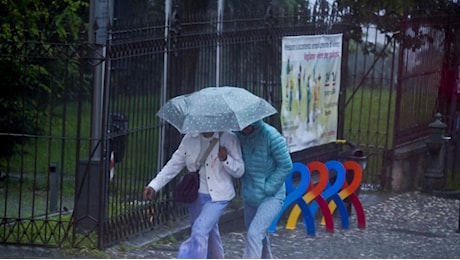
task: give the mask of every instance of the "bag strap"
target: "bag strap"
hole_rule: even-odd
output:
[[[223,133],[219,132],[219,139],[215,138],[211,141],[207,149],[202,156],[198,162],[198,169],[199,169],[208,156],[212,149],[220,138],[220,137],[222,134]]]

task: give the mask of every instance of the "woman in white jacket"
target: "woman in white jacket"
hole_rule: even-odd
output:
[[[185,241],[181,245],[179,249],[178,258],[224,258],[224,252],[219,232],[218,223],[220,217],[231,200],[235,195],[235,190],[233,184],[233,178],[238,178],[242,176],[244,172],[244,164],[242,157],[239,141],[234,134],[227,132],[222,132],[220,138],[218,133],[189,133],[184,136],[178,148],[167,163],[157,175],[144,189],[143,195],[145,199],[154,199],[156,193],[162,188],[186,167],[191,172],[199,170],[200,176],[200,185],[198,198],[188,205],[191,228],[191,236]],[[205,151],[213,138],[219,138],[219,140],[199,169],[198,166],[199,155]]]

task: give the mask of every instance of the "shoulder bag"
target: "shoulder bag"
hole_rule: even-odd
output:
[[[175,187],[174,192],[174,198],[176,202],[189,203],[193,202],[198,196],[198,191],[200,184],[199,170],[202,164],[206,159],[214,146],[217,143],[218,139],[214,138],[211,142],[203,155],[198,162],[198,170],[194,172],[187,172],[181,179]]]

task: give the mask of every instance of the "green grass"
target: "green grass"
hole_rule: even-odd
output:
[[[347,136],[358,136],[360,143],[364,143],[376,146],[381,146],[385,144],[381,141],[388,137],[388,144],[391,146],[393,134],[395,106],[395,95],[391,96],[389,89],[381,89],[378,91],[370,87],[361,87],[354,95],[352,100],[345,108],[344,134],[347,139]],[[347,92],[347,100],[351,97],[352,93],[350,88]],[[357,142],[358,140],[353,140]]]
[[[395,106],[395,97],[390,95],[389,89],[379,89],[379,91],[370,87],[360,87],[345,108],[345,113],[343,134],[343,138],[363,148],[365,154],[376,154],[368,158],[367,165],[363,178],[363,183],[372,184],[380,184],[380,175],[383,171],[383,161],[382,161],[384,149],[391,146],[393,133],[394,116]],[[346,92],[347,96],[345,103],[352,95],[353,92],[349,87]]]
[[[56,163],[66,177],[70,177],[74,175],[76,164],[75,159],[77,153],[84,154],[88,154],[89,148],[89,143],[84,141],[80,143],[80,151],[75,150],[78,139],[88,140],[90,132],[90,114],[91,108],[89,103],[83,103],[82,107],[81,128],[80,136],[77,136],[77,129],[78,115],[76,103],[71,103],[66,106],[65,116],[62,105],[51,112],[53,113],[45,120],[48,125],[44,127],[46,131],[43,135],[38,135],[30,138],[28,143],[17,148],[17,153],[14,154],[8,162],[4,159],[0,160],[0,164],[12,174],[21,174],[26,175],[39,174],[48,174],[50,163]]]
[[[345,139],[353,137],[359,139],[359,143],[367,145],[368,152],[382,152],[386,141],[388,144],[388,148],[392,148],[394,127],[395,108],[396,96],[390,96],[389,88],[376,91],[369,87],[361,87],[355,94],[352,101],[348,105],[345,111],[344,134]],[[368,159],[367,174],[381,174],[383,165],[381,156],[375,156]],[[460,189],[460,167],[457,167],[455,178],[451,177],[452,173],[452,169],[448,169],[446,180],[446,189]],[[349,98],[352,91],[347,91],[347,97]],[[350,140],[356,143],[358,140]],[[451,167],[451,161],[447,164]],[[364,176],[365,179],[371,176]]]
[[[45,121],[52,122],[47,134],[33,139],[26,145],[22,147],[22,152],[12,157],[9,163],[9,172],[30,179],[40,179],[41,184],[34,187],[29,180],[23,185],[29,185],[28,189],[46,189],[46,181],[40,176],[47,176],[49,163],[57,163],[59,172],[63,172],[65,183],[63,192],[65,197],[74,195],[73,184],[76,168],[76,160],[77,153],[84,159],[89,153],[89,143],[87,139],[90,135],[90,126],[91,108],[89,103],[84,103],[82,107],[81,134],[80,150],[78,152],[76,146],[78,141],[77,130],[77,103],[67,104],[64,118],[64,106],[57,107],[52,112],[53,116]],[[132,132],[128,137],[127,143],[122,164],[116,166],[116,172],[118,178],[122,174],[139,171],[156,172],[156,161],[150,158],[156,158],[156,155],[150,156],[143,154],[146,147],[156,152],[157,148],[157,131],[146,136],[144,132],[135,130],[151,125],[155,116],[156,101],[151,101],[152,97],[141,97],[132,96],[121,98],[115,101],[124,105],[123,111],[116,111],[127,114],[129,122],[129,128]],[[360,142],[373,143],[378,143],[377,139],[382,139],[382,135],[392,137],[392,125],[387,126],[387,115],[393,116],[394,112],[394,98],[390,98],[387,90],[377,92],[367,87],[357,91],[352,102],[346,107],[345,126],[345,137],[352,136],[359,130]],[[123,184],[119,184],[123,190],[138,190],[139,183],[124,176]],[[347,95],[351,95],[351,91],[347,91]],[[387,112],[389,106],[391,111]],[[394,121],[388,120],[390,124]]]
[[[460,170],[455,177],[453,180],[451,176],[449,176],[447,177],[446,182],[446,189],[460,189]]]
[[[45,207],[50,206],[47,202],[49,201],[47,189],[43,184],[38,185],[34,184],[32,179],[27,179],[23,181],[13,180],[0,182],[0,190],[3,191],[5,198],[0,200],[0,209],[1,215],[10,218],[14,218],[18,217],[22,218],[26,218],[34,216],[42,216],[51,211]],[[63,207],[70,209],[73,208],[73,193],[71,194],[64,194],[62,201]],[[68,190],[70,190],[70,186],[73,187],[74,183],[68,182],[65,186],[69,186]],[[59,199],[56,206],[59,207]]]
[[[4,159],[0,159],[0,164],[11,173],[17,175],[21,174],[31,176],[35,174],[39,176],[47,174],[51,163],[57,163],[59,170],[63,172],[65,178],[74,178],[76,169],[76,159],[78,154],[81,159],[89,158],[90,152],[90,145],[89,140],[91,133],[91,104],[85,101],[82,105],[80,133],[78,137],[78,110],[77,103],[70,103],[66,105],[64,112],[64,106],[59,106],[53,109],[49,118],[42,120],[50,124],[45,127],[46,133],[29,138],[29,142],[25,145],[18,147],[18,151],[8,162]],[[156,98],[148,97],[128,96],[118,101],[125,104],[124,111],[115,111],[124,113],[128,116],[129,130],[146,128],[146,121],[150,127],[156,112],[154,107],[155,102],[149,101],[152,99],[156,100]],[[154,141],[157,140],[157,134],[146,139],[141,130],[139,134],[133,134],[128,137],[128,143],[132,143],[139,147],[142,145],[154,145]],[[135,152],[125,154],[127,160],[136,160],[140,157]],[[78,141],[80,146],[78,151],[77,146]]]
[[[76,102],[66,105],[65,117],[62,106],[48,113],[49,117],[45,122],[50,122],[46,133],[40,136],[31,137],[28,143],[20,147],[20,152],[14,154],[8,162],[4,160],[0,162],[4,170],[8,170],[9,175],[8,179],[0,182],[0,189],[8,199],[0,199],[0,212],[2,216],[11,217],[20,217],[40,216],[47,213],[48,192],[48,176],[49,166],[52,162],[57,164],[57,176],[58,180],[62,180],[62,190],[60,184],[57,188],[58,203],[62,195],[63,206],[70,209],[73,208],[74,186],[77,153],[87,153],[90,145],[86,142],[81,142],[80,151],[76,150],[77,138],[77,119],[78,115]],[[89,134],[90,114],[91,109],[89,103],[82,104],[81,136],[87,138]]]
[[[82,159],[88,158],[90,145],[89,140],[91,128],[91,106],[88,101],[81,106],[81,117],[80,134],[78,134],[78,108],[76,103],[68,103],[65,108],[61,106],[55,108],[47,113],[49,118],[42,120],[47,123],[44,134],[30,137],[29,142],[19,147],[19,151],[8,161],[4,160],[0,162],[3,172],[9,172],[9,177],[0,182],[0,193],[3,197],[0,201],[0,214],[4,221],[11,221],[10,225],[4,222],[0,227],[0,240],[9,243],[14,243],[60,245],[66,247],[69,242],[61,240],[73,233],[73,227],[67,228],[69,219],[65,217],[59,220],[49,217],[55,215],[67,216],[65,212],[59,213],[50,211],[48,177],[49,166],[52,162],[57,164],[58,179],[62,179],[62,184],[57,187],[57,208],[71,211],[74,207],[76,165],[78,156]],[[108,217],[128,212],[139,206],[142,201],[136,201],[146,181],[140,180],[141,173],[153,174],[156,170],[158,131],[151,130],[155,118],[155,98],[130,96],[117,101],[125,104],[122,112],[128,116],[130,133],[128,138],[123,161],[116,164],[116,175],[117,181],[109,184],[111,191],[107,210]],[[84,236],[77,234],[77,248],[86,248],[89,255],[94,255],[91,249],[96,247],[95,242],[97,238],[95,234]],[[81,147],[77,148],[78,141]]]
[[[452,160],[456,158],[452,158],[452,156],[456,154],[452,152],[448,153],[451,157],[448,162],[447,165],[448,165],[445,179],[446,189],[452,190],[453,189],[460,189],[460,166],[457,162],[455,166],[456,169],[452,169]],[[455,171],[453,175],[455,176],[452,176],[453,171]]]

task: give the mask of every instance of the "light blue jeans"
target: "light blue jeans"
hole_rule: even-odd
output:
[[[271,251],[271,245],[269,240],[268,229],[283,206],[284,201],[274,198],[269,198],[256,207],[251,206],[244,202],[244,218],[247,231],[247,237],[242,259],[247,259],[251,258],[256,259],[269,259],[273,258]]]
[[[214,258],[212,259],[224,258],[224,252],[219,231],[218,222],[226,207],[229,203],[229,201],[224,201],[212,202],[210,195],[199,193],[198,198],[193,202],[189,204],[189,215],[191,227],[191,236],[185,241],[180,246],[177,258],[193,259],[197,259]]]

